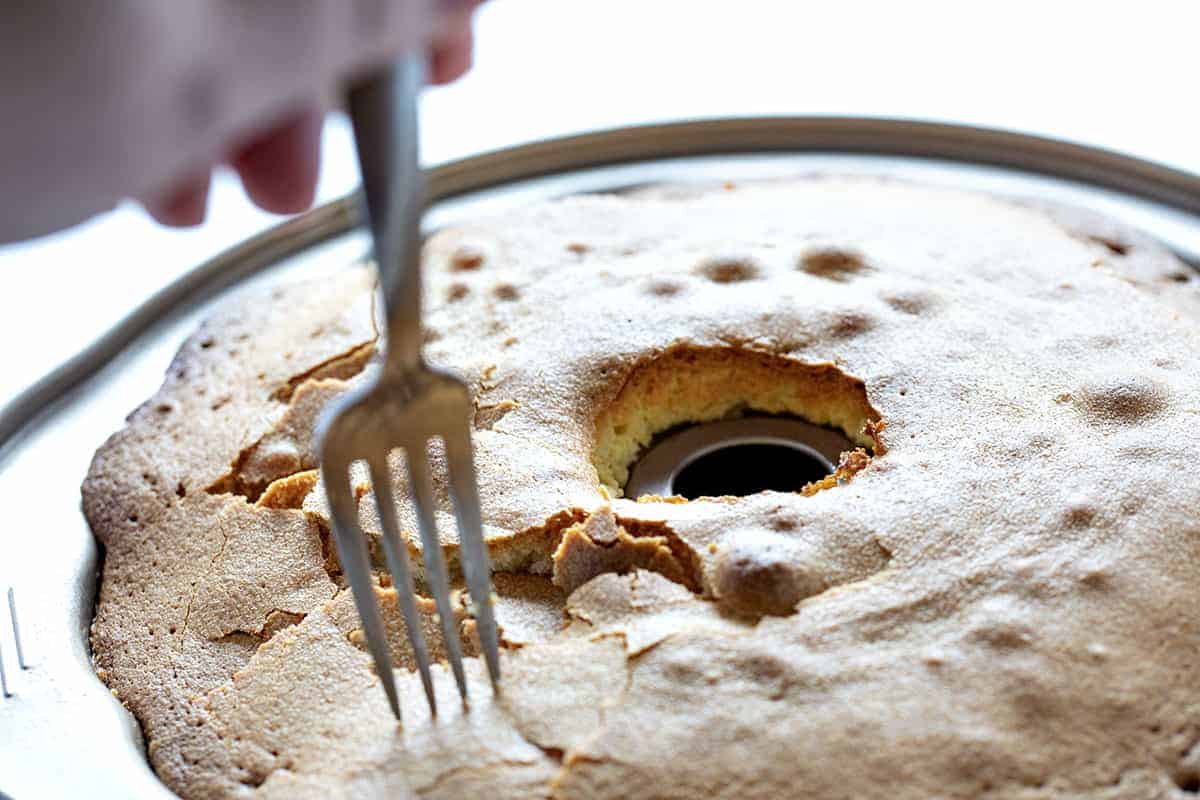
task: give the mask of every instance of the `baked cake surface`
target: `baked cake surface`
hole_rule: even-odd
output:
[[[1154,243],[1101,219],[968,193],[866,179],[813,178],[722,187],[671,187],[550,202],[438,233],[426,245],[429,357],[467,377],[478,399],[474,435],[503,643],[503,695],[493,698],[478,659],[468,659],[472,707],[463,713],[446,670],[434,669],[442,716],[429,720],[390,588],[381,585],[406,716],[398,728],[378,687],[332,547],[312,445],[312,421],[326,401],[373,373],[377,339],[369,272],[358,267],[333,280],[247,296],[205,323],[180,350],[161,389],[98,452],[83,488],[84,511],[107,551],[92,639],[97,672],[142,723],[151,764],[184,797],[886,798],[1180,798],[1200,785],[1200,485],[1193,438],[1200,416],[1200,282]],[[834,478],[801,492],[692,500],[620,497],[629,463],[654,435],[673,426],[748,411],[793,414],[842,430],[854,443]],[[448,506],[438,517],[451,563],[457,548]],[[368,493],[360,517],[372,538],[380,528]],[[405,496],[402,458],[396,460],[396,496]],[[438,641],[429,602],[427,636]]]

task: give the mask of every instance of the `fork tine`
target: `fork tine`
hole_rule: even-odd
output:
[[[375,598],[366,539],[358,524],[357,507],[349,478],[349,464],[332,462],[326,458],[322,458],[322,474],[331,511],[336,548],[343,571],[350,585],[371,654],[390,705],[397,721],[402,720],[389,646],[379,608]]]
[[[375,498],[382,526],[384,552],[407,631],[407,636],[416,660],[432,716],[437,717],[437,709],[431,674],[431,664],[416,605],[414,584],[410,568],[407,546],[402,539],[398,522],[390,475],[385,456],[380,462],[372,461],[370,466]]]
[[[434,512],[433,494],[427,459],[426,444],[410,448],[406,452],[410,481],[420,529],[427,580],[434,595],[441,623],[448,659],[458,685],[463,704],[467,703],[467,686],[463,666],[462,649],[450,599],[448,578],[441,544],[438,537]]]
[[[462,567],[472,598],[477,629],[494,691],[498,691],[500,678],[498,634],[493,609],[489,558],[482,534],[482,523],[469,429],[463,429],[444,437],[451,491],[458,527]]]

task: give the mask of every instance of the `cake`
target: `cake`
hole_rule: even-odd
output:
[[[359,476],[362,524],[371,542],[404,710],[403,725],[388,710],[332,547],[313,441],[313,421],[329,400],[374,375],[380,347],[370,270],[360,265],[332,278],[245,295],[220,310],[183,344],[161,387],[97,453],[83,487],[84,511],[106,552],[92,639],[97,674],[140,721],[152,767],[182,797],[613,798],[1167,798],[1200,788],[1200,487],[1194,439],[1200,420],[1200,281],[1155,242],[1102,218],[1034,203],[870,178],[811,177],[735,185],[671,186],[554,200],[437,232],[425,245],[428,358],[468,379],[476,399],[474,438],[502,643],[503,691],[494,697],[478,657],[467,658],[471,705],[463,710],[444,664],[434,668],[440,715],[430,719],[377,546],[379,527],[365,474]],[[851,442],[834,475],[796,491],[699,498],[623,496],[630,465],[664,430],[748,413],[796,416],[838,430]],[[440,483],[439,525],[448,562],[458,563],[453,522]],[[468,653],[476,653],[468,604],[456,598]],[[427,637],[440,652],[431,601],[422,597]],[[398,457],[394,493],[408,496]],[[400,520],[414,526],[406,498]]]

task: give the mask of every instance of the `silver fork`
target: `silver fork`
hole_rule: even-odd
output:
[[[448,660],[465,706],[468,698],[460,641],[451,600],[446,565],[435,522],[433,487],[427,449],[432,439],[442,438],[459,537],[460,562],[470,594],[480,642],[495,692],[500,678],[497,632],[492,608],[490,569],[484,541],[470,438],[471,396],[462,380],[426,365],[421,354],[420,224],[423,207],[423,182],[418,157],[417,96],[423,83],[424,59],[419,53],[351,88],[347,96],[362,175],[363,190],[387,319],[387,343],[383,368],[375,382],[347,395],[326,411],[319,427],[322,475],[330,506],[337,552],[354,597],[372,657],[396,719],[401,717],[389,648],[374,590],[366,539],[358,523],[357,503],[350,476],[350,464],[362,460],[368,465],[382,527],[384,553],[431,711],[437,715],[428,654],[420,626],[406,544],[401,538],[388,461],[391,451],[404,449],[424,557],[426,581],[434,596]]]

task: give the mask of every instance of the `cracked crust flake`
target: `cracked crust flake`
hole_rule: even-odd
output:
[[[444,667],[434,669],[443,717],[430,721],[386,579],[379,585],[406,714],[403,728],[392,721],[328,541],[328,520],[313,454],[312,423],[323,404],[363,377],[376,346],[371,278],[366,269],[249,297],[221,311],[184,344],[162,387],[96,455],[84,487],[84,511],[107,551],[91,643],[98,672],[142,723],[153,768],[184,797],[778,798],[1076,797],[1138,800],[1189,791],[1200,781],[1200,597],[1194,576],[1200,567],[1199,486],[1191,448],[1200,391],[1200,335],[1191,282],[1169,277],[1184,267],[1150,241],[1100,223],[984,196],[867,179],[814,178],[712,187],[678,187],[547,202],[435,235],[427,244],[427,355],[469,379],[477,397],[475,444],[504,651],[504,694],[493,698],[478,659],[468,659],[472,709],[462,714]],[[808,492],[694,500],[616,497],[627,461],[658,426],[751,409],[814,415],[839,426],[865,449],[845,454],[835,477]],[[450,564],[458,560],[446,487],[438,483],[438,522]],[[358,475],[361,524],[375,542],[380,531],[366,476]],[[472,649],[474,621],[459,598],[460,625]],[[396,496],[407,496],[402,461],[393,468]],[[671,414],[640,414],[668,397]],[[428,638],[439,646],[428,602]]]

